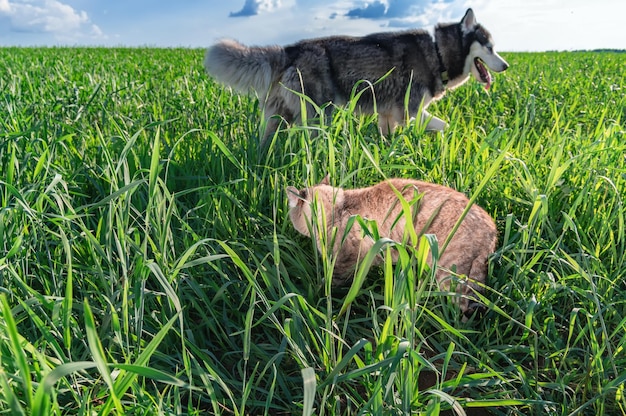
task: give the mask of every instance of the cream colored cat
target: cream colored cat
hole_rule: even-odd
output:
[[[322,211],[326,219],[327,236],[331,235],[333,227],[337,227],[333,254],[336,258],[333,276],[333,284],[347,283],[352,277],[356,266],[374,244],[373,238],[364,236],[358,221],[354,221],[352,226],[343,242],[342,241],[348,221],[353,216],[358,215],[363,218],[376,221],[380,237],[385,237],[402,243],[406,225],[400,202],[394,188],[409,202],[421,194],[421,198],[412,207],[418,209],[417,215],[413,214],[413,227],[418,234],[435,234],[441,248],[469,201],[465,195],[445,186],[408,179],[390,179],[368,188],[347,190],[330,186],[327,177],[318,185],[300,190],[293,187],[287,187],[290,218],[296,230],[306,236],[311,236],[312,212],[317,214],[316,224],[323,224]],[[470,278],[469,282],[457,285],[457,292],[468,295],[474,290],[483,291],[474,281],[484,285],[488,270],[488,258],[496,250],[497,232],[494,220],[478,205],[472,205],[444,252],[440,254],[436,276],[439,286],[445,290],[449,290],[452,271]],[[465,316],[470,316],[479,305],[462,296],[458,303]],[[317,246],[320,251],[324,250],[318,237]],[[397,262],[397,253],[393,253],[393,262]],[[379,255],[375,263],[379,263],[383,260]]]

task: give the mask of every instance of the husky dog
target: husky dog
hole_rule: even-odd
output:
[[[438,24],[434,31],[434,39],[425,30],[413,30],[372,34],[364,37],[335,36],[304,40],[289,46],[248,47],[234,40],[224,39],[208,49],[204,61],[207,72],[219,81],[243,92],[255,91],[263,102],[264,111],[268,121],[266,137],[278,128],[279,120],[271,117],[277,114],[289,123],[301,121],[301,98],[293,92],[306,94],[319,107],[330,102],[342,106],[355,94],[362,92],[358,102],[358,110],[369,115],[378,112],[381,132],[388,133],[398,125],[405,123],[422,111],[421,119],[429,130],[443,130],[447,123],[426,113],[429,103],[442,97],[446,89],[452,89],[464,83],[471,74],[488,89],[492,80],[487,67],[496,72],[508,69],[508,63],[495,52],[491,35],[482,25],[478,24],[472,9],[468,9],[460,23]],[[314,111],[311,105],[306,106],[307,115],[313,115]],[[405,102],[408,96],[408,115]]]
[[[402,241],[406,231],[406,220],[398,194],[408,201],[414,200],[412,225],[418,234],[435,234],[440,245],[444,243],[469,202],[465,195],[445,186],[409,179],[390,179],[373,186],[359,189],[347,190],[330,186],[327,176],[319,185],[301,190],[291,187],[286,188],[289,205],[289,216],[296,230],[306,236],[315,235],[318,251],[324,250],[317,231],[326,229],[328,237],[332,235],[333,227],[338,228],[332,250],[335,261],[332,283],[339,284],[349,281],[354,270],[374,243],[373,238],[365,237],[358,221],[352,222],[351,228],[347,230],[350,217],[357,215],[377,222],[378,231],[381,238],[389,238],[395,241]],[[495,250],[497,239],[497,230],[493,219],[479,206],[473,204],[438,260],[435,277],[441,289],[450,289],[450,277],[453,273],[468,277],[469,281],[458,285],[457,290],[462,296],[459,301],[459,306],[466,317],[470,316],[479,305],[466,297],[474,291],[483,292],[481,286],[475,283],[485,284],[488,268],[488,258]],[[379,255],[373,264],[381,263],[382,259]],[[397,260],[397,253],[392,252],[394,264]],[[430,256],[427,263],[432,264]]]

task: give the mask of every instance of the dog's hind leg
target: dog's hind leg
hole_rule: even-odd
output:
[[[265,147],[269,139],[274,136],[282,125],[288,124],[294,122],[294,117],[292,112],[285,104],[283,97],[278,94],[271,94],[271,91],[264,105],[265,125],[261,137],[261,148]]]
[[[380,133],[384,136],[386,136],[393,131],[395,127],[395,123],[391,115],[386,113],[379,113],[378,118],[378,125]]]
[[[271,140],[272,138],[277,132],[281,124],[285,122],[283,118],[277,115],[276,115],[266,118],[264,129],[262,128],[260,132],[261,141],[260,142],[260,149],[264,148]]]
[[[379,113],[379,119],[378,121],[379,129],[382,135],[386,136],[392,133],[397,127],[405,122],[403,110],[400,108],[392,108],[387,111]]]

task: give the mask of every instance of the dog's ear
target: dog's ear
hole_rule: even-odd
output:
[[[328,173],[322,180],[319,184],[322,185],[330,185],[330,177]]]
[[[461,27],[464,33],[470,32],[470,31],[474,29],[477,24],[477,21],[473,11],[473,10],[469,7],[461,21]]]

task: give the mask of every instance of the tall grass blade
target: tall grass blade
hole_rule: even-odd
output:
[[[0,294],[0,302],[2,309],[2,315],[4,323],[4,334],[8,339],[8,346],[18,371],[18,379],[23,388],[21,390],[23,399],[29,408],[33,402],[33,386],[31,377],[31,368],[27,359],[24,346],[25,340],[19,335],[16,323],[13,317],[13,313],[9,305],[8,300],[5,294]],[[12,407],[17,408],[13,399],[11,399]]]
[[[301,370],[303,382],[304,395],[303,404],[303,416],[310,416],[314,415],[314,403],[316,391],[316,380],[314,368],[308,367]]]
[[[110,398],[117,413],[124,413],[123,407],[119,398],[118,393],[114,387],[113,379],[110,371],[108,365],[103,347],[98,335],[93,314],[89,303],[86,299],[84,303],[85,327],[89,349],[99,372],[107,385],[110,394]],[[108,414],[108,411],[103,413],[104,414]]]

